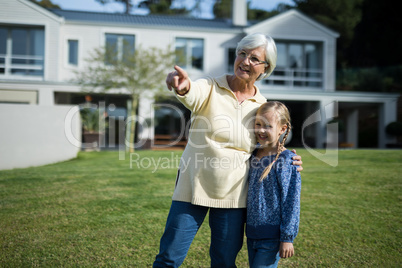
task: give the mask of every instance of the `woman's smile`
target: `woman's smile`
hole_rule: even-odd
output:
[[[237,56],[235,62],[235,74],[240,78],[249,81],[255,82],[259,76],[261,74],[265,72],[265,65],[263,64],[253,64],[252,65],[251,60],[248,56],[244,58],[240,56]],[[253,57],[263,60],[265,59],[265,51],[263,47],[259,47],[254,49],[248,50],[244,50],[247,55],[253,55]]]
[[[250,72],[251,71],[247,68],[240,66],[239,67],[239,68],[241,72],[249,74]]]

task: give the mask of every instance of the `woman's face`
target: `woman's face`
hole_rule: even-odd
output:
[[[239,51],[235,60],[234,69],[235,76],[247,82],[251,82],[254,83],[261,73],[262,75],[268,67],[265,63],[265,50],[262,46],[254,49],[243,49]]]

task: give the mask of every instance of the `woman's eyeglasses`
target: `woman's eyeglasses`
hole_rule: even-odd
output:
[[[263,61],[259,60],[256,56],[250,55],[249,55],[246,51],[242,50],[237,53],[237,56],[244,60],[244,59],[248,58],[250,62],[251,65],[255,66],[263,63],[268,65],[268,63],[267,61]]]

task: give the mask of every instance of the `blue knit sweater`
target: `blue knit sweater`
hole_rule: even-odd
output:
[[[287,149],[280,154],[267,177],[262,182],[258,181],[263,171],[274,159],[276,155],[265,156],[260,159],[256,158],[254,152],[250,160],[249,183],[247,206],[247,213],[246,234],[248,238],[255,239],[278,239],[282,242],[293,242],[298,232],[300,213],[301,178],[296,166],[292,165],[292,157],[296,155]]]

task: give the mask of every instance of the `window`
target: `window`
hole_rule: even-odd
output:
[[[68,63],[71,65],[73,65],[77,66],[78,64],[78,40],[68,40]]]
[[[10,77],[13,76],[27,76],[38,77],[43,76],[44,72],[44,28],[16,27],[4,27],[4,26],[0,28],[0,76]]]
[[[292,87],[309,87],[318,88],[323,86],[322,53],[322,44],[317,42],[286,42],[276,41],[277,51],[277,66],[269,79],[264,81],[264,83],[274,85]]]
[[[37,104],[38,97],[38,93],[37,91],[25,90],[15,90],[17,91],[11,90],[0,90],[0,104],[6,103],[7,104]]]
[[[227,56],[228,61],[227,65],[228,67],[228,71],[229,73],[233,73],[234,71],[234,64],[236,57],[236,48],[229,48],[228,51],[228,58]]]
[[[5,28],[0,28],[0,74],[5,74],[5,66],[6,60],[7,48],[8,30]]]
[[[175,44],[176,60],[176,64],[186,69],[194,69],[203,70],[204,48],[204,41],[201,39],[177,38]]]
[[[107,33],[106,36],[106,64],[110,65],[114,63],[112,62],[125,60],[125,56],[134,54],[135,48],[135,37],[134,35],[112,34]]]

